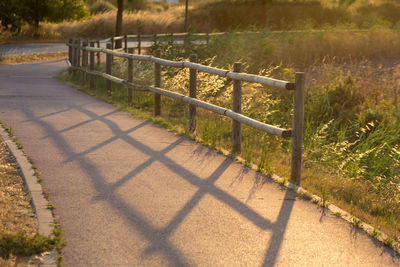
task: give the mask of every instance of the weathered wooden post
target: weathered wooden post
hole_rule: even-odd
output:
[[[80,37],[78,40],[78,46],[77,61],[77,67],[81,67],[81,50],[82,52],[81,47],[82,43]]]
[[[112,55],[108,54],[106,54],[106,74],[107,74],[111,75],[112,63]],[[106,91],[108,96],[111,96],[111,81],[107,79],[106,80]],[[111,49],[112,48],[112,44],[111,43],[107,43],[106,47],[107,49]]]
[[[75,44],[74,49],[74,67],[73,74],[74,78],[75,78],[77,74],[77,69],[75,69],[79,67],[79,55],[80,51],[79,50],[80,40],[78,39],[76,39],[74,43]]]
[[[157,47],[157,34],[154,34],[153,39],[154,47]]]
[[[141,34],[139,31],[137,35],[138,50],[138,52],[139,56],[141,53]]]
[[[88,45],[88,41],[86,40],[85,39],[82,43],[82,68],[85,69],[87,67],[88,61],[88,50],[87,52],[86,48]],[[85,70],[82,70],[81,75],[81,84],[84,86],[86,82],[86,72]]]
[[[90,52],[90,71],[94,71],[95,59],[95,52],[91,51]],[[92,74],[90,74],[90,89],[93,89],[94,87],[94,75]],[[94,48],[94,42],[90,42],[90,47]]]
[[[70,66],[68,72],[70,77],[72,73],[72,66],[74,66],[74,64],[73,57],[74,59],[73,52],[74,50],[72,46],[73,44],[73,39],[71,38],[69,38],[68,45],[68,59],[70,63]]]
[[[124,35],[124,47],[125,49],[124,50],[126,54],[128,51],[128,39],[127,35]]]
[[[301,176],[302,150],[303,129],[304,121],[304,95],[305,73],[296,73],[295,76],[294,106],[293,119],[292,142],[291,168],[291,180],[293,183],[300,184]]]
[[[155,87],[161,88],[161,65],[157,63],[155,63],[154,66],[154,71]],[[154,112],[155,116],[157,116],[161,114],[161,99],[159,94],[155,93],[154,94]],[[155,56],[159,58],[161,57],[161,50],[157,49],[155,52]]]
[[[198,97],[197,96],[197,70],[193,69],[189,69],[189,97],[194,98]],[[196,127],[196,106],[192,105],[189,105],[189,132],[192,133],[195,131]],[[197,54],[193,54],[189,56],[189,61],[195,63],[197,62]]]
[[[184,52],[187,53],[188,53],[188,48],[190,48],[189,37],[189,33],[186,32],[184,38]]]
[[[97,52],[97,64],[100,65],[101,61],[100,56],[101,58],[101,53],[99,52]],[[100,48],[100,42],[98,39],[97,44],[97,48]]]
[[[239,154],[241,151],[241,123],[233,119],[232,122],[232,152],[235,153]],[[241,113],[241,109],[242,87],[242,81],[238,80],[234,80],[233,83],[233,111],[237,113]],[[235,62],[233,68],[234,68],[233,72],[240,73],[242,70],[242,64],[238,62]]]
[[[111,37],[111,48],[108,49],[114,50],[115,46],[115,42],[114,37],[115,36]]]
[[[210,38],[208,31],[206,34],[206,45],[208,48],[209,44]]]
[[[131,83],[133,82],[133,59],[129,58],[128,59],[128,82]],[[129,107],[132,103],[132,97],[133,99],[132,92],[132,88],[127,87],[127,104]],[[131,54],[134,51],[130,51]],[[133,49],[134,48],[130,49],[133,50]]]

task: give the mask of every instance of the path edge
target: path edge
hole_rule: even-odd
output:
[[[361,219],[353,215],[349,212],[337,206],[329,201],[324,201],[321,197],[317,195],[312,193],[304,188],[291,182],[285,178],[283,178],[275,174],[267,175],[259,171],[257,165],[253,164],[247,165],[245,163],[246,161],[241,157],[236,155],[232,157],[230,152],[224,149],[220,148],[215,150],[226,156],[232,158],[236,162],[240,163],[244,166],[246,166],[251,169],[262,174],[287,190],[292,191],[296,193],[298,197],[315,204],[323,210],[329,211],[334,215],[339,218],[347,222],[354,227],[366,233],[372,238],[392,250],[396,254],[400,255],[400,243],[393,239],[388,235],[384,232],[367,223]]]
[[[53,234],[53,226],[55,220],[51,211],[47,208],[49,203],[45,197],[41,184],[38,182],[31,164],[21,148],[19,149],[13,139],[9,135],[9,134],[2,124],[0,126],[0,136],[3,140],[11,154],[12,154],[21,171],[24,183],[31,196],[31,202],[35,212],[38,222],[38,231],[40,235],[48,236]],[[49,253],[40,256],[40,261],[39,266],[48,267],[57,266],[57,252],[54,250]]]

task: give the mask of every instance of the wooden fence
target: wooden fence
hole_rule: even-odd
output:
[[[132,103],[132,90],[154,92],[154,115],[161,115],[161,95],[180,100],[189,104],[189,131],[193,132],[196,127],[196,106],[205,109],[232,119],[232,153],[239,153],[241,149],[241,123],[264,132],[285,138],[292,138],[291,171],[291,181],[300,184],[301,172],[303,127],[304,115],[304,87],[305,77],[304,73],[295,73],[295,83],[256,75],[241,73],[241,63],[235,63],[233,71],[206,66],[196,63],[197,55],[191,55],[188,61],[172,61],[161,58],[161,51],[157,50],[154,56],[150,55],[141,55],[141,41],[151,36],[122,36],[109,38],[102,41],[107,43],[105,49],[99,46],[100,41],[92,42],[70,39],[68,43],[69,51],[68,61],[70,74],[76,75],[78,70],[81,71],[82,82],[86,81],[86,75],[89,75],[89,87],[94,88],[94,76],[99,76],[105,78],[107,94],[111,96],[111,82],[122,84],[128,89],[127,102]],[[281,89],[294,91],[294,107],[292,129],[284,129],[255,120],[241,114],[241,90],[243,81]],[[196,98],[197,72],[202,72],[225,77],[233,81],[233,97],[232,110],[217,106],[200,100]],[[189,92],[188,96],[162,89],[161,66],[189,69]],[[154,86],[141,86],[133,84],[133,60],[140,61],[146,61],[154,63]],[[119,57],[128,59],[128,80],[113,76],[111,68],[113,57]],[[100,64],[100,53],[106,54],[106,73],[94,71],[96,54],[97,56],[97,64]],[[128,38],[134,38],[137,42],[137,54],[127,53],[134,48],[128,48]],[[117,50],[113,50],[116,40],[124,40],[124,47]],[[153,35],[153,41],[157,42],[157,38],[171,38],[171,35],[164,34],[162,35]],[[208,42],[210,34],[196,34],[202,37]],[[180,38],[185,37],[185,34],[174,36]]]

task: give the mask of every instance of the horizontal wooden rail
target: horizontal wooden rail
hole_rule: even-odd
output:
[[[222,69],[207,66],[187,61],[182,61],[180,62],[163,59],[152,56],[146,55],[138,55],[126,53],[121,53],[114,50],[107,49],[101,48],[88,47],[84,47],[83,50],[95,52],[101,52],[112,55],[118,57],[126,58],[135,60],[146,61],[150,61],[161,65],[179,68],[185,68],[195,69],[199,71],[228,78],[234,80],[247,81],[245,82],[258,83],[267,86],[284,89],[290,90],[294,90],[294,83],[256,75],[241,73],[237,73]]]
[[[139,36],[143,39],[141,40],[152,41],[156,35],[156,37],[162,39],[167,39],[173,37],[174,39],[177,38],[190,36],[195,37],[220,36],[229,34],[242,35],[273,34],[296,33],[310,33],[333,32],[355,32],[353,33],[362,32],[366,32],[370,31],[366,29],[355,29],[353,30],[299,30],[277,31],[273,31],[263,32],[259,31],[249,32],[222,32],[200,33],[190,33],[186,32],[176,33],[171,33],[149,34],[142,34]],[[137,39],[139,35],[125,35],[129,39]],[[113,39],[118,40],[125,38],[125,36],[114,36]],[[113,38],[108,38],[98,41],[103,42],[110,42]]]
[[[288,129],[283,129],[278,127],[263,123],[228,109],[223,108],[203,101],[180,94],[163,89],[151,86],[141,86],[131,83],[126,80],[104,73],[96,71],[92,71],[87,68],[79,67],[73,67],[73,69],[83,71],[89,74],[98,76],[116,83],[126,86],[135,90],[144,91],[149,91],[180,100],[185,102],[219,114],[233,119],[244,124],[262,131],[276,136],[287,138],[291,137],[292,130]]]

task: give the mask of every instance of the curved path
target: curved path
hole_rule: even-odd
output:
[[[62,52],[67,52],[67,48],[65,44],[66,43],[33,43],[31,44],[8,44],[0,45],[0,53],[4,56],[26,55],[33,54],[43,53]]]
[[[159,127],[120,111],[114,107],[79,92],[62,84],[53,77],[67,66],[63,61],[0,67],[0,118],[14,133],[42,175],[44,188],[57,208],[55,213],[65,233],[66,246],[63,251],[66,266],[293,266],[400,266],[400,260],[398,256],[346,222],[308,202],[297,198],[293,192],[283,190],[279,185],[217,153]]]

